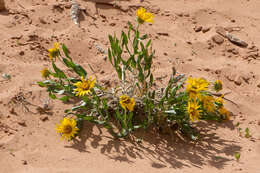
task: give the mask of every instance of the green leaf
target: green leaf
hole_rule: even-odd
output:
[[[108,57],[111,64],[113,65],[111,51],[109,47],[108,52]]]
[[[153,74],[151,74],[150,76],[150,80],[149,83],[151,87],[153,85],[154,77],[153,79]]]
[[[62,58],[65,65],[69,68],[74,68],[75,64],[74,65],[73,61],[71,61],[65,58]]]
[[[137,65],[139,73],[138,74],[139,81],[143,82],[144,80],[144,76],[142,68],[139,62]]]
[[[118,76],[119,79],[122,80],[122,71],[121,67],[118,66],[116,69]]]
[[[68,101],[70,97],[68,96],[64,96],[58,99],[62,101],[64,102],[67,102]]]
[[[143,43],[141,42],[140,41],[141,48],[144,55],[145,57],[146,53],[146,50]]]
[[[57,98],[55,94],[49,93],[49,97],[52,99],[56,99]]]
[[[46,87],[46,85],[42,82],[37,82],[37,84],[41,87]]]
[[[62,44],[62,48],[65,55],[68,59],[72,60],[70,56],[69,55],[69,51],[65,45],[66,44]]]
[[[148,48],[151,44],[151,38],[146,44],[146,48]]]
[[[238,162],[240,158],[240,153],[236,152],[234,155],[234,157],[235,157]]]
[[[246,128],[245,131],[245,137],[248,138],[250,137],[249,130],[249,128]]]
[[[52,64],[54,70],[60,79],[61,78],[67,78],[64,72],[57,67],[53,61]]]
[[[135,69],[136,69],[136,63],[134,55],[132,55],[131,58],[131,67]]]
[[[148,36],[149,35],[145,34],[140,38],[140,40],[144,40],[148,38]]]
[[[138,44],[139,42],[137,38],[135,37],[133,41],[133,43],[134,53],[137,54],[138,52]]]
[[[136,34],[136,38],[139,39],[140,37],[139,38],[140,34],[140,33],[137,29],[135,33]]]
[[[83,76],[85,79],[87,75],[87,73],[82,66],[81,66],[77,64],[76,64],[74,69],[76,73],[80,76]]]
[[[68,113],[72,110],[69,109],[67,109],[63,112],[67,114]]]
[[[112,50],[114,49],[114,40],[112,36],[110,35],[109,34],[109,39]]]
[[[132,30],[133,30],[133,24],[132,26],[131,22],[128,21],[129,28]]]
[[[125,45],[127,48],[128,43],[128,39],[125,33],[122,31],[122,39],[123,37],[122,42],[123,45],[121,46]]]
[[[84,120],[89,121],[93,121],[94,117],[92,116],[85,116],[81,118]]]

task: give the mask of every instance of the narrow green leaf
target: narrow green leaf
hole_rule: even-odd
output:
[[[80,76],[83,76],[85,78],[87,76],[87,72],[85,70],[81,65],[75,64],[75,67],[73,68],[76,73]]]
[[[153,84],[154,78],[153,79],[153,74],[150,74],[150,82],[149,80],[150,88]]]
[[[114,41],[112,36],[110,35],[109,34],[109,39],[112,50],[114,46]]]
[[[121,67],[118,66],[116,70],[118,75],[119,79],[122,80],[122,71]]]
[[[131,58],[131,67],[135,69],[136,69],[136,65],[135,56],[133,55],[129,58]]]
[[[72,110],[69,109],[67,109],[63,112],[67,114],[68,113]]]
[[[64,96],[58,99],[62,101],[64,102],[67,102],[69,100],[69,96]]]
[[[144,40],[148,38],[148,36],[149,35],[145,34],[139,38],[141,39],[139,40]]]
[[[73,61],[71,61],[65,58],[62,58],[65,65],[69,68],[74,68],[75,64],[74,65]]]
[[[52,65],[54,70],[60,79],[61,78],[66,78],[66,77],[65,73],[56,66],[54,62],[52,62]]]
[[[46,85],[42,82],[37,82],[37,84],[41,87],[45,87]]]
[[[113,65],[111,51],[109,47],[108,49],[108,57],[111,64]]]
[[[69,51],[65,45],[66,44],[62,44],[62,48],[65,55],[68,59],[72,60],[70,56],[69,55]]]
[[[146,44],[146,48],[148,48],[151,44],[151,38]]]
[[[49,97],[52,99],[56,99],[57,98],[55,94],[49,93]]]
[[[124,32],[123,35],[123,41],[124,45],[128,45],[128,39],[126,34]]]

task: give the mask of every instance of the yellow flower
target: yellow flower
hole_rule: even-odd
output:
[[[148,22],[153,23],[153,18],[154,18],[153,14],[152,14],[148,12],[145,11],[147,10],[141,7],[137,10],[136,16],[137,14],[137,21],[141,24],[145,22]]]
[[[62,136],[61,139],[70,140],[72,139],[70,138],[73,138],[78,131],[79,130],[76,126],[77,124],[75,120],[74,119],[64,118],[63,121],[61,119],[60,124],[57,125],[56,130],[58,134],[59,132]]]
[[[205,79],[201,78],[188,78],[187,81],[186,90],[189,94],[189,96],[191,99],[195,99],[196,97],[200,97],[200,92],[202,91],[206,91],[208,88],[209,84]]]
[[[41,74],[42,78],[48,78],[50,74],[50,70],[49,72],[48,68],[44,68],[41,70]]]
[[[224,106],[221,106],[218,110],[219,114],[223,115],[225,119],[226,120],[230,120],[230,112],[225,109]]]
[[[74,90],[76,94],[76,96],[83,96],[90,93],[91,92],[90,90],[94,87],[95,83],[95,78],[93,78],[93,81],[91,77],[88,78],[90,79],[85,80],[83,76],[81,77],[81,81],[74,83],[74,86],[78,87],[75,89]]]
[[[121,107],[125,110],[128,109],[129,111],[133,111],[134,110],[135,102],[134,98],[129,98],[129,96],[123,95],[121,96],[120,97],[120,103]]]
[[[202,98],[202,102],[204,109],[205,109],[209,112],[214,112],[216,108],[215,107],[214,103],[215,99],[211,96],[210,96],[206,95],[208,96],[203,96]]]
[[[189,101],[188,103],[187,110],[189,114],[189,116],[192,121],[197,120],[199,120],[200,116],[200,112],[202,112],[201,110],[197,110],[200,108],[200,104],[199,106],[198,102],[194,101]]]
[[[216,92],[220,91],[221,89],[222,91],[223,85],[222,81],[218,80],[216,80],[214,84],[214,88]]]
[[[54,57],[55,59],[59,54],[59,43],[55,42],[54,45],[54,47],[50,49],[48,49],[49,55],[50,60],[52,61]]]

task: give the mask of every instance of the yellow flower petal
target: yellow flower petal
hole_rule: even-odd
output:
[[[76,96],[82,96],[86,95],[90,93],[92,88],[94,87],[95,83],[95,78],[91,79],[93,78],[91,77],[90,76],[88,80],[85,80],[83,76],[81,76],[81,81],[74,83],[73,85],[77,87],[78,88],[74,89],[74,91],[76,94]]]
[[[74,119],[64,118],[65,119],[61,120],[60,124],[57,125],[56,128],[57,133],[61,134],[61,139],[70,140],[71,140],[71,138],[75,136],[76,132],[77,134],[79,129],[76,126],[77,124],[75,120]]]
[[[133,111],[134,110],[135,102],[134,98],[129,98],[129,96],[123,95],[121,96],[120,97],[120,103],[121,107],[125,110],[128,109],[129,111]]]
[[[148,12],[146,12],[146,10],[144,8],[140,7],[137,11],[136,13],[139,24],[140,22],[141,24],[145,22],[149,22],[151,23],[153,22],[153,18],[154,18],[153,14],[152,14]]]
[[[198,103],[199,102],[194,101],[190,101],[188,102],[187,111],[191,120],[193,121],[197,120],[199,121],[200,116],[200,112],[201,112],[203,111],[199,110],[200,106]]]

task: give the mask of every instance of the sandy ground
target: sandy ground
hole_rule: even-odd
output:
[[[110,0],[77,0],[85,12],[80,15],[80,29],[70,19],[70,3],[65,0],[5,0],[9,13],[0,11],[0,70],[1,76],[5,74],[11,75],[10,81],[0,76],[0,173],[69,173],[96,172],[113,173],[122,172],[126,173],[179,172],[214,172],[228,173],[232,172],[251,173],[260,173],[260,67],[260,55],[259,51],[260,43],[260,0],[200,0],[142,0],[119,1],[116,6],[105,4]],[[224,84],[224,92],[232,92],[226,97],[237,104],[226,102],[228,108],[233,114],[230,122],[222,123],[198,123],[202,131],[202,140],[196,143],[184,141],[179,138],[166,135],[157,136],[151,132],[136,132],[136,136],[143,138],[142,144],[137,143],[132,140],[116,140],[103,128],[89,123],[85,124],[79,139],[73,143],[63,142],[55,131],[55,126],[63,116],[63,109],[72,105],[64,105],[58,101],[49,101],[45,90],[37,86],[36,82],[41,80],[40,69],[50,66],[47,49],[56,41],[63,42],[69,47],[75,61],[83,65],[91,73],[88,64],[93,66],[101,81],[105,82],[117,78],[112,68],[106,60],[106,55],[99,50],[106,49],[108,45],[107,35],[120,32],[126,25],[127,21],[135,22],[135,9],[140,6],[146,7],[156,15],[154,24],[145,24],[140,30],[149,33],[153,41],[153,46],[156,51],[156,57],[154,61],[156,81],[160,86],[168,80],[172,66],[187,76],[204,77],[213,81],[220,78]],[[217,36],[216,26],[225,28],[231,33],[249,44],[247,48],[238,47],[225,38]],[[48,113],[41,113],[37,108],[47,102],[52,107]],[[252,137],[244,138],[244,132],[248,126]],[[234,157],[235,152],[241,153],[241,159],[237,162]],[[26,100],[34,105],[26,105]],[[242,135],[237,131],[241,128]],[[218,37],[213,41],[213,36]]]

